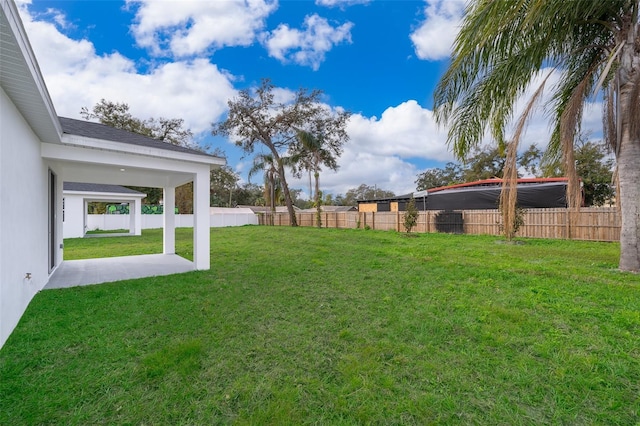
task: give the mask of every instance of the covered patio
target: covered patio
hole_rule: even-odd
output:
[[[131,259],[122,257],[91,262],[68,265],[68,261],[63,261],[56,269],[50,279],[55,282],[45,287],[59,286],[63,277],[73,283],[72,274],[64,271],[70,268],[90,283],[108,278],[114,280],[153,275],[176,273],[188,270],[204,270],[210,268],[210,245],[209,236],[210,220],[209,203],[210,171],[225,163],[224,159],[201,152],[163,142],[97,123],[60,117],[62,132],[61,143],[42,143],[41,153],[59,173],[57,179],[66,182],[82,182],[90,184],[104,184],[162,188],[164,208],[163,219],[163,257],[149,258],[137,256]],[[171,260],[175,257],[175,188],[193,181],[193,209],[194,217],[193,240],[194,253],[193,262]],[[112,273],[101,273],[102,265],[112,269]],[[89,278],[88,271],[95,271],[95,277]],[[118,271],[123,278],[114,277]],[[161,262],[168,262],[164,268]]]
[[[44,289],[54,289],[105,283],[130,279],[143,278],[168,275],[193,271],[194,267],[193,263],[175,254],[153,254],[145,255],[90,259],[63,261],[50,278]]]

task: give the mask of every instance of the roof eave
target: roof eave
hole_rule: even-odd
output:
[[[50,96],[34,53],[19,15],[19,11],[13,0],[0,0],[2,13],[0,17],[1,48],[0,67],[0,85],[26,120],[40,140],[53,143],[59,143],[62,135],[62,130]]]
[[[110,151],[147,156],[152,157],[192,162],[204,164],[209,164],[211,169],[226,165],[226,160],[223,158],[209,155],[205,155],[194,153],[181,152],[156,148],[100,139],[96,139],[82,136],[68,134],[64,133],[62,137],[62,144],[85,148]]]

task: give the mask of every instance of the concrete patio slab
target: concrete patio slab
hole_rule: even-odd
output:
[[[195,267],[193,263],[175,254],[155,254],[146,255],[63,261],[50,278],[44,289],[53,289],[103,283],[130,279],[168,275],[193,271]]]

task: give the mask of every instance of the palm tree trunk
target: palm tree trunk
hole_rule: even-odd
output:
[[[499,207],[502,215],[504,236],[507,241],[512,241],[516,232],[516,219],[517,197],[517,180],[518,176],[517,171],[517,139],[507,144],[507,152],[503,174],[503,180],[499,203]]]
[[[640,60],[637,53],[635,39],[637,35],[637,31],[630,31],[627,37],[627,42],[622,54],[618,74],[619,91],[618,137],[616,155],[618,174],[617,200],[621,213],[620,257],[619,270],[640,272],[640,248],[639,243],[640,231],[640,127],[636,111],[640,79],[638,75],[638,64]]]
[[[319,182],[319,173],[316,165],[316,169],[314,173],[315,183],[315,192],[316,214],[316,223],[318,228],[322,228],[321,215],[321,205],[320,201]]]
[[[622,118],[622,132],[617,159],[619,183],[617,189],[617,199],[621,212],[620,259],[619,268],[622,270],[640,272],[640,166],[640,138],[632,136],[631,128],[638,126],[630,122],[633,118],[628,115]]]

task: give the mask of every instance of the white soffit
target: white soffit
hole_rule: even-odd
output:
[[[0,85],[40,139],[41,140],[59,144],[62,131],[54,107],[45,84],[38,64],[21,21],[18,10],[13,0],[0,0]]]

